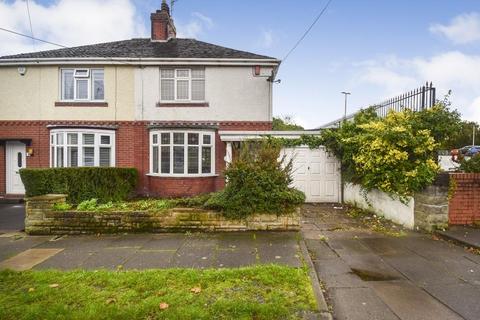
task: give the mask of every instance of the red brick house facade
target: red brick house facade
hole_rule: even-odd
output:
[[[267,131],[272,129],[272,101],[271,97],[272,83],[279,63],[277,59],[222,47],[190,39],[176,39],[176,31],[167,5],[164,1],[161,9],[151,15],[152,35],[150,39],[136,39],[78,47],[0,57],[0,108],[4,111],[0,116],[0,196],[22,194],[22,186],[18,180],[18,168],[96,166],[135,167],[139,172],[138,194],[166,197],[189,196],[218,190],[224,187],[223,171],[229,158],[227,144],[221,140],[219,131]]]

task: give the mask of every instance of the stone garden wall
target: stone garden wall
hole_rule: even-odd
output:
[[[85,234],[133,232],[173,232],[196,231],[246,231],[269,230],[285,231],[300,230],[299,214],[281,216],[271,215],[255,215],[243,220],[229,220],[225,218],[218,212],[188,208],[174,208],[161,212],[141,211],[101,212],[57,211],[51,209],[55,203],[61,203],[66,201],[66,195],[45,195],[26,199],[26,220],[25,229],[26,233],[38,235],[61,234]]]
[[[344,198],[346,202],[364,209],[372,211],[409,229],[420,229],[430,231],[448,226],[449,212],[449,201],[448,197],[449,187],[449,173],[442,173],[437,178],[433,184],[420,192],[418,192],[405,203],[393,198],[386,193],[377,190],[373,190],[367,193],[367,201],[358,185],[346,184],[344,190]]]

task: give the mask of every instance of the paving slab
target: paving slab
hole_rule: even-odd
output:
[[[55,255],[64,249],[29,249],[22,252],[15,256],[1,262],[0,263],[0,270],[5,269],[10,269],[16,271],[23,271],[28,270],[40,263]]]
[[[49,240],[52,237],[48,236],[30,237],[24,234],[18,235],[12,234],[12,237],[4,237],[0,238],[0,261],[4,260],[17,254],[28,249],[36,247]],[[60,245],[56,247],[61,247]]]
[[[312,258],[318,277],[324,282],[337,319],[458,319],[462,317],[466,319],[478,319],[480,295],[480,256],[467,251],[463,247],[441,240],[436,240],[431,235],[409,232],[403,237],[393,237],[346,222],[352,219],[340,211],[327,207],[306,205],[309,227],[302,231],[307,246]],[[337,222],[345,227],[333,231],[327,230]],[[319,229],[312,229],[313,224]]]
[[[172,267],[191,268],[198,268],[200,269],[213,267],[217,264],[216,257],[216,252],[212,248],[203,246],[193,247],[187,247],[183,246],[174,254],[172,262]]]
[[[464,284],[441,285],[435,284],[426,286],[426,290],[432,295],[451,309],[461,315],[464,319],[471,320],[478,320],[480,313],[480,287],[462,283]]]
[[[467,226],[451,226],[448,230],[442,231],[438,231],[437,233],[444,237],[464,244],[465,245],[473,247],[480,249],[480,228],[476,228]]]
[[[398,316],[402,319],[417,320],[435,320],[439,319],[446,320],[460,320],[463,318],[438,301],[434,299],[426,292],[406,281],[377,281],[369,283],[375,292],[389,307]]]
[[[127,261],[123,265],[123,269],[139,269],[137,270],[147,269],[168,268],[172,267],[172,264],[175,253],[176,252],[172,250],[156,251],[145,251],[141,250],[136,252],[129,256]]]
[[[400,319],[392,311],[374,292],[371,288],[334,288],[328,291],[333,299],[334,314],[334,318],[340,320],[349,320],[353,319],[358,320],[396,320]]]
[[[55,269],[66,270],[79,269],[87,259],[96,253],[93,251],[78,249],[64,249],[63,251],[35,266],[34,269],[40,270],[49,269]]]
[[[83,269],[88,269],[92,270],[99,269],[106,269],[115,270],[119,268],[123,268],[128,259],[136,253],[137,249],[133,247],[114,247],[102,249],[89,256],[80,266]]]

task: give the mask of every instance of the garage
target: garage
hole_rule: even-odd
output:
[[[293,164],[293,186],[306,194],[306,202],[340,202],[340,173],[338,160],[334,157],[332,157],[326,152],[324,146],[317,149],[311,149],[307,147],[297,147],[293,148],[287,148],[282,151],[288,160],[292,160]]]
[[[306,146],[298,146],[300,147],[286,148],[282,151],[287,160],[292,160],[293,164],[293,186],[306,194],[306,202],[321,203],[336,203],[341,201],[341,178],[339,161],[334,157],[330,156],[323,146],[312,150]],[[261,138],[263,136],[271,136],[279,138],[283,138],[294,139],[298,138],[303,134],[317,134],[320,132],[310,131],[249,131],[220,131],[220,136],[222,141],[226,142],[226,151],[225,162],[230,162],[232,158],[232,143]]]

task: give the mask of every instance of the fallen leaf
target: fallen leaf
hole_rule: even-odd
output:
[[[51,288],[55,288],[59,287],[59,284],[55,283],[54,284],[50,284],[49,287]]]
[[[116,302],[116,299],[112,298],[110,298],[106,300],[106,304],[112,304]]]
[[[162,310],[164,310],[168,308],[169,306],[167,303],[163,302],[159,304],[159,308]]]
[[[28,289],[28,292],[32,292],[35,291],[35,288],[32,287]]]
[[[193,287],[190,291],[196,294],[200,293],[201,292],[201,288],[199,287]]]

